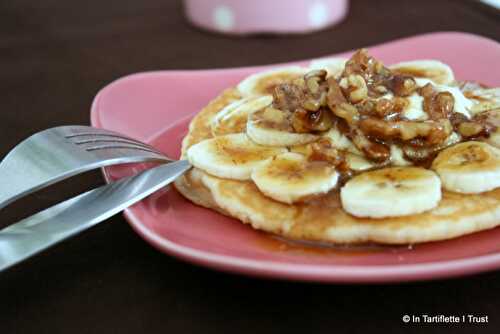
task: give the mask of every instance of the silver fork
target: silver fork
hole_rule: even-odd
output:
[[[133,139],[112,131],[84,126],[62,126],[45,130],[35,134],[23,141],[10,151],[0,164],[0,176],[2,185],[0,187],[0,209],[12,202],[35,191],[75,175],[97,168],[118,164],[145,162],[172,162],[165,155],[148,145]]]

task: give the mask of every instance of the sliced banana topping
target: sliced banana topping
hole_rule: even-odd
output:
[[[485,140],[486,142],[495,147],[500,149],[500,107],[497,109],[489,110],[485,112],[480,113],[478,116],[482,117],[488,115],[487,117],[489,121],[490,125],[492,125],[496,128],[489,135]]]
[[[254,168],[261,164],[264,160],[281,153],[287,152],[286,148],[274,148],[257,145],[248,138],[246,134],[242,133],[240,134],[230,134],[205,140],[190,147],[187,152],[188,159],[192,165],[210,174],[223,178],[242,180],[248,180]]]
[[[463,92],[465,96],[472,100],[473,104],[470,109],[473,114],[476,114],[485,111],[500,108],[500,88],[477,88],[473,90],[467,90]]]
[[[315,141],[319,136],[309,133],[295,133],[289,121],[287,112],[272,107],[268,107],[249,115],[247,126],[247,134],[253,141],[259,144],[269,146],[291,146],[300,145]]]
[[[346,153],[344,157],[348,168],[354,171],[363,171],[374,168],[377,166],[375,163],[367,159],[363,156],[362,156],[355,154],[350,153]]]
[[[281,202],[288,203],[293,203],[302,200],[311,196],[325,194],[337,185],[338,175],[334,167],[324,162],[310,162],[304,155],[297,153],[289,152],[281,154],[270,159],[257,167],[252,173],[251,177],[261,192],[267,196]]]
[[[212,135],[217,136],[235,133],[246,132],[246,126],[249,114],[264,108],[272,103],[273,98],[270,94],[258,97],[249,97],[235,101],[225,107],[220,111],[217,114],[212,120],[211,125]]]
[[[298,66],[291,66],[287,67],[279,68],[267,71],[256,73],[249,76],[239,83],[237,87],[239,91],[243,96],[264,95],[272,94],[273,91],[276,86],[283,83],[290,82],[295,79],[301,77],[307,73],[308,69]]]
[[[397,72],[402,74],[406,74],[418,78],[426,78],[431,79],[434,83],[439,84],[447,85],[453,83],[455,79],[452,69],[447,65],[439,61],[435,60],[416,60],[414,61],[402,62],[389,66],[390,69]]]
[[[391,155],[390,160],[392,165],[397,166],[408,166],[413,164],[405,158],[403,150],[398,146],[394,144],[390,146],[390,151]]]
[[[331,77],[338,78],[342,73],[344,69],[346,63],[348,59],[344,58],[324,58],[320,59],[317,59],[310,62],[309,68],[312,70],[316,70],[323,69],[327,71],[327,77]]]
[[[500,149],[500,128],[497,128],[497,130],[489,136],[486,140],[486,142],[495,147]]]
[[[341,190],[341,200],[343,208],[349,213],[358,217],[365,217],[378,218],[411,215],[423,212],[431,209],[437,206],[441,198],[441,185],[439,177],[431,171],[422,168],[412,167],[395,167],[376,170],[363,173],[351,179]]]
[[[500,186],[500,149],[483,142],[470,141],[457,144],[442,151],[433,162],[432,167],[439,175],[445,189],[456,192],[463,193],[479,193],[495,189]]]

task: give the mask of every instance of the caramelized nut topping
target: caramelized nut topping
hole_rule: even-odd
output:
[[[377,162],[382,162],[387,161],[390,157],[390,148],[386,145],[370,141],[360,129],[355,128],[350,135],[349,135],[353,142],[356,147],[366,154],[368,158]]]
[[[473,139],[486,137],[500,126],[500,110],[483,112],[470,119],[461,113],[454,112],[455,104],[454,96],[449,92],[438,90],[430,83],[418,88],[415,78],[407,72],[403,73],[394,72],[385,67],[381,62],[369,56],[365,49],[358,51],[347,61],[343,72],[337,79],[333,77],[327,78],[326,70],[316,70],[308,72],[304,77],[275,87],[273,107],[284,111],[287,115],[288,124],[296,132],[310,132],[327,131],[335,124],[342,124],[342,133],[352,140],[353,144],[370,159],[379,163],[390,163],[390,145],[399,145],[407,159],[416,162],[428,161],[440,150],[451,144],[448,140],[453,137],[458,141],[462,138]],[[413,101],[407,97],[417,94],[423,97],[422,108],[427,115],[426,120],[413,120],[404,112]],[[320,141],[313,145],[313,159],[329,161],[336,161],[338,155],[335,149]]]
[[[418,90],[419,94],[424,98],[423,107],[424,111],[428,113],[430,119],[436,120],[444,118],[449,119],[453,112],[454,106],[454,98],[452,94],[448,92],[437,92],[432,85],[429,83],[422,87]]]
[[[335,79],[331,78],[329,78],[327,82],[328,84],[328,92],[326,98],[328,106],[332,109],[336,106],[342,103],[346,103],[347,101],[343,93],[341,88]]]
[[[374,89],[377,93],[384,94],[388,92],[388,90],[385,86],[381,85],[377,86]]]
[[[312,161],[325,161],[330,163],[335,166],[341,163],[343,159],[342,158],[337,150],[333,146],[329,139],[323,138],[316,142],[311,145],[312,152],[309,158]]]
[[[460,125],[458,126],[458,130],[463,136],[476,138],[481,137],[489,137],[489,135],[497,130],[500,126],[500,109],[494,109],[475,115],[477,116],[473,117],[469,123],[474,123],[474,129],[478,132],[469,136],[460,132]],[[472,125],[465,125],[471,127],[465,130],[466,134],[468,130],[472,132]]]
[[[348,103],[341,103],[333,108],[332,110],[335,115],[343,119],[350,125],[354,125],[359,119],[359,113],[357,108],[352,105]]]
[[[311,93],[316,94],[319,92],[320,86],[320,81],[324,81],[328,73],[324,70],[315,70],[307,73],[304,77],[305,82],[307,87]]]
[[[411,95],[416,90],[417,86],[415,79],[409,76],[403,75],[395,75],[390,82],[391,88],[391,89],[396,96],[400,96],[402,97]]]
[[[465,137],[473,137],[479,135],[483,130],[483,126],[477,123],[473,122],[463,122],[458,125],[458,130],[461,135]]]
[[[361,75],[357,74],[353,75],[349,75],[348,80],[349,86],[349,98],[351,102],[355,104],[360,102],[364,100],[368,97],[368,89],[365,81]]]
[[[388,99],[382,98],[376,102],[375,107],[374,109],[376,114],[380,117],[384,117],[390,114],[392,111],[395,105],[392,101]]]
[[[426,140],[427,144],[434,145],[442,143],[449,135],[452,129],[450,123],[449,127],[445,122],[427,121],[423,122],[405,121],[386,121],[372,117],[364,119],[359,122],[360,129],[369,136],[385,140],[390,140],[399,139],[403,141],[409,141],[416,138],[422,138]]]
[[[310,131],[307,120],[309,112],[307,110],[301,109],[297,109],[291,116],[291,124],[294,131],[298,133],[305,133],[310,132]]]
[[[273,95],[273,107],[277,109],[293,112],[301,108],[302,101],[305,99],[305,94],[302,88],[295,84],[290,84],[287,83],[276,86]]]

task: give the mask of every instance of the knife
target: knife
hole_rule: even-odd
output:
[[[192,166],[185,160],[180,160],[147,170],[139,174],[121,179],[113,183],[94,189],[65,201],[9,226],[0,231],[0,272],[21,261],[40,252],[45,249],[103,221],[169,184]]]

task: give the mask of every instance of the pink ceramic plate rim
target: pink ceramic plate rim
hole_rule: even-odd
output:
[[[500,267],[500,253],[489,254],[454,260],[437,261],[414,264],[384,265],[329,265],[285,263],[274,261],[260,261],[218,254],[200,250],[178,244],[162,237],[146,227],[137,216],[132,209],[128,209],[123,213],[133,229],[143,238],[160,251],[173,255],[184,260],[218,270],[261,277],[307,281],[346,283],[366,283],[397,282],[434,279],[449,277],[454,277],[493,270]],[[99,118],[99,100],[105,90],[118,83],[140,76],[154,75],[159,72],[145,72],[127,76],[117,80],[105,87],[98,93],[93,102],[91,112],[91,125],[102,128]],[[438,32],[420,35],[388,42],[392,44],[417,39],[449,36],[474,38],[488,40],[483,37],[461,32]],[[257,68],[263,68],[264,66],[222,69],[196,70],[200,72],[250,70]],[[104,171],[105,179],[109,182],[109,175]],[[387,43],[371,47],[379,47]],[[284,64],[274,64],[268,66],[282,65]],[[156,135],[151,134],[150,139]]]

